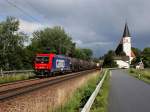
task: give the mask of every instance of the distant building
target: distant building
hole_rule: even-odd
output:
[[[115,51],[115,52],[117,56],[115,59],[116,63],[117,63],[119,68],[129,68],[131,63],[132,59],[136,57],[135,56],[131,48],[131,37],[128,27],[128,26],[126,22],[124,30],[123,35],[120,42]]]
[[[142,61],[142,60],[136,65],[136,69],[144,69],[144,65]]]

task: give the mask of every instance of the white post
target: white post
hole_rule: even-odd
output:
[[[1,76],[3,76],[3,72],[1,67],[0,72]]]

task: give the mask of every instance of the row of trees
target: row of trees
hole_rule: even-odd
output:
[[[33,32],[33,38],[31,39],[31,43],[27,46],[25,46],[24,42],[28,43],[29,37],[25,34],[21,32],[17,31],[19,30],[19,22],[16,18],[12,17],[6,17],[8,18],[4,21],[0,23],[0,68],[4,70],[24,69],[31,69],[32,67],[33,61],[36,53],[52,53],[66,55],[72,57],[88,60],[92,59],[92,57],[93,53],[91,49],[86,49],[76,48],[76,45],[72,40],[71,36],[65,32],[63,28],[59,26],[56,26],[52,28],[46,28],[42,30]]]
[[[32,42],[28,47],[34,51],[44,53],[42,52],[49,53],[62,54],[68,56],[82,59],[86,60],[90,60],[92,57],[93,53],[91,49],[86,49],[76,48],[76,44],[73,42],[71,37],[65,32],[63,28],[59,26],[56,26],[52,28],[47,28],[43,30],[34,32],[33,35]]]

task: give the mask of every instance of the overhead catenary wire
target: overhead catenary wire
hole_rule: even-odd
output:
[[[41,14],[39,9],[34,7],[31,2],[30,2],[26,0],[23,1],[36,12],[42,16],[43,16],[43,20],[44,19],[48,22],[49,22],[49,18],[46,16],[48,15],[46,15],[42,13]]]
[[[19,10],[21,12],[29,17],[33,20],[37,22],[41,22],[36,18],[34,17],[26,11],[11,1],[7,0],[5,0],[8,4]]]

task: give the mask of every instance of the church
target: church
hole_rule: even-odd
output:
[[[131,48],[132,47],[131,38],[131,37],[127,23],[126,22],[125,26],[122,38],[121,38],[120,42],[115,51],[116,55],[116,57],[114,58],[119,68],[129,68],[132,60],[135,58],[135,54],[133,52]]]

